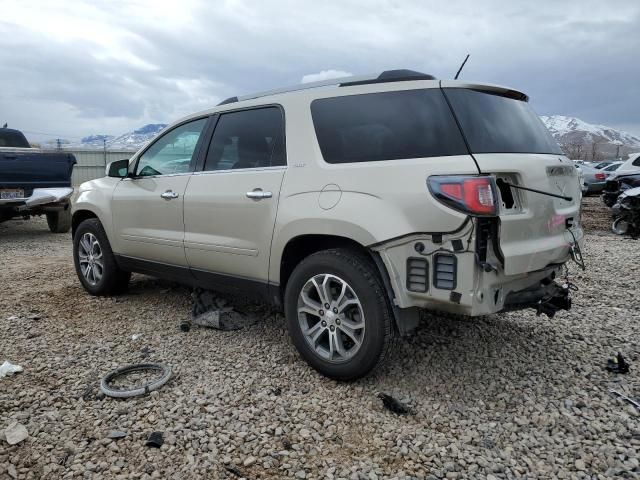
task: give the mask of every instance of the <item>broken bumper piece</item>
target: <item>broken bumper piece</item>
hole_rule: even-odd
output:
[[[526,308],[535,308],[537,315],[545,314],[551,319],[558,310],[571,310],[571,304],[570,285],[566,284],[560,285],[552,280],[544,280],[537,286],[516,292],[512,292],[506,297],[503,311],[509,311],[518,310]]]

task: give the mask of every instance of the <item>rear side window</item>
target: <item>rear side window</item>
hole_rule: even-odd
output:
[[[531,108],[527,102],[488,93],[473,90],[458,88],[452,88],[444,90],[459,121],[472,153],[532,153],[563,154],[557,143],[535,112]]]
[[[216,126],[208,151],[204,167],[207,171],[218,170],[255,168],[285,165],[284,128],[282,111],[276,106],[256,109],[246,110],[221,114]]]
[[[440,89],[422,89],[336,97],[314,100],[311,105],[312,118],[320,148],[327,163],[342,163],[393,160],[466,154],[467,150],[462,137],[444,97]]]

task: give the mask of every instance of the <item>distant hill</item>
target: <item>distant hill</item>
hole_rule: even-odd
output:
[[[109,148],[115,149],[119,148],[137,150],[160,133],[168,124],[147,124],[140,128],[122,135],[113,139],[109,144]]]
[[[61,139],[60,144],[66,149],[103,149],[105,145],[107,149],[116,150],[127,150],[136,151],[160,133],[168,124],[147,124],[137,129],[118,136],[103,134],[90,135],[83,138],[78,142]],[[57,140],[51,140],[42,144],[48,148],[55,148],[57,145]]]
[[[613,158],[618,154],[623,157],[627,154],[640,150],[640,138],[625,132],[607,126],[591,124],[577,118],[558,115],[551,116],[540,116],[543,122],[570,158],[578,158],[591,160],[595,151],[596,159]]]

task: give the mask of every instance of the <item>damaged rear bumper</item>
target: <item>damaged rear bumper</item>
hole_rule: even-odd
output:
[[[564,247],[564,252],[556,262],[538,270],[511,275],[506,275],[501,265],[501,259],[495,255],[491,242],[477,242],[475,237],[480,227],[469,222],[466,227],[452,234],[434,235],[417,234],[372,247],[379,255],[386,268],[393,292],[395,306],[401,309],[407,309],[415,307],[471,316],[477,316],[529,308],[551,316],[558,310],[569,309],[571,305],[569,289],[554,282],[563,272],[565,263],[571,259],[570,246]]]

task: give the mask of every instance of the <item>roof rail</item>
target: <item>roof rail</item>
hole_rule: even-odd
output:
[[[384,71],[378,75],[367,75],[343,77],[307,83],[303,83],[293,86],[287,87],[241,96],[236,96],[228,98],[219,103],[218,106],[261,97],[328,86],[336,86],[341,87],[370,84],[402,81],[421,80],[435,80],[435,77],[431,75],[406,69]]]

